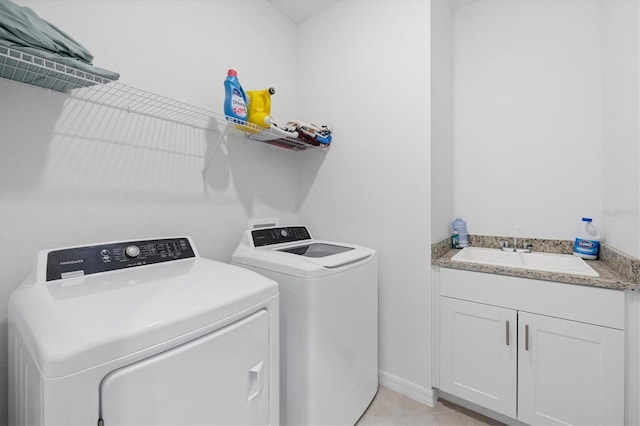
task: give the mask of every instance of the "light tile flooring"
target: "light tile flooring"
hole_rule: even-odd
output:
[[[377,394],[372,403],[356,425],[361,426],[432,425],[444,426],[449,425],[503,425],[501,423],[451,403],[439,400],[434,409],[381,386],[380,386]]]

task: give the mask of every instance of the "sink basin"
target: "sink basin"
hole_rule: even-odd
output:
[[[572,255],[534,252],[535,253],[522,253],[506,252],[499,249],[495,249],[478,247],[468,247],[463,249],[452,258],[453,261],[514,268],[561,273],[593,277],[597,277],[600,275],[594,270],[581,258]]]

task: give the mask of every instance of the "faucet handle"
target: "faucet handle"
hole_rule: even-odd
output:
[[[509,247],[509,243],[508,241],[504,241],[501,243],[501,247],[502,251],[513,251],[516,249],[514,248]]]

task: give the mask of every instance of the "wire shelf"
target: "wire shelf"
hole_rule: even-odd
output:
[[[59,63],[30,54],[5,46],[0,46],[0,77],[60,92],[67,92],[76,88],[109,83],[111,80]]]
[[[144,90],[139,89],[64,65],[4,46],[0,46],[0,77],[43,88],[67,93],[71,98],[103,106],[206,130],[231,128],[235,131],[244,133],[248,138],[258,142],[266,143],[297,151],[311,148],[326,151],[328,145],[315,145],[297,138],[282,135],[275,130],[263,128],[247,122],[233,122],[224,115]]]

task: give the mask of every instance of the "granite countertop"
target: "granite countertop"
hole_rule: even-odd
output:
[[[620,256],[614,256],[610,249],[606,249],[604,258],[611,261],[595,260],[584,260],[601,276],[597,277],[591,277],[553,272],[537,271],[533,270],[455,261],[450,259],[461,249],[451,249],[450,240],[446,239],[431,245],[431,263],[442,268],[461,269],[467,271],[471,271],[510,276],[514,277],[557,282],[620,290],[640,290],[640,286],[638,278],[638,261],[620,262]],[[558,253],[570,253],[572,248],[571,242],[557,240],[534,240],[534,251]],[[498,247],[498,241],[504,240],[504,237],[471,236],[471,244],[478,247]],[[535,250],[535,247],[540,247],[540,250]]]
[[[511,276],[516,277],[551,281],[572,284],[589,286],[619,290],[637,290],[639,285],[633,282],[626,280],[618,274],[611,268],[603,262],[598,260],[591,261],[587,260],[585,261],[601,276],[597,277],[589,277],[550,272],[529,270],[514,268],[477,264],[466,262],[453,261],[452,257],[461,250],[458,249],[452,249],[432,262],[433,264],[441,267]]]

